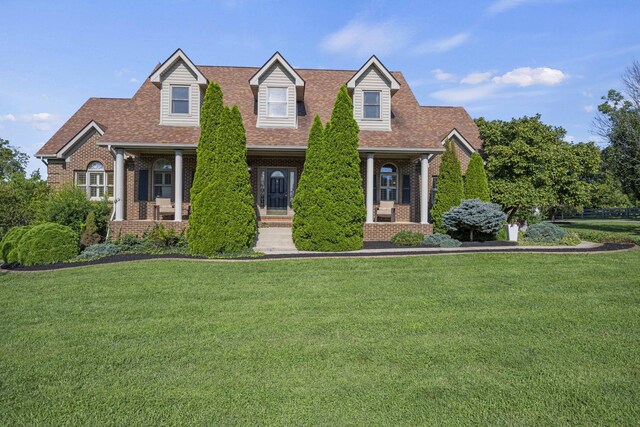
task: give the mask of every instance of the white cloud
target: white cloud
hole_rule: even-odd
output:
[[[139,80],[133,77],[129,80],[132,83],[139,83]]]
[[[432,93],[431,96],[437,99],[453,104],[462,104],[483,99],[488,98],[494,95],[496,91],[496,85],[490,84],[484,84],[471,87],[462,87],[442,90]]]
[[[584,107],[583,105],[583,110],[588,113],[591,113],[595,111],[595,106],[593,105],[585,105]]]
[[[9,122],[13,122],[17,121],[16,117],[12,114],[8,114],[4,115],[0,115],[0,122],[4,122],[5,121]]]
[[[489,7],[488,12],[491,14],[497,14],[503,12],[521,5],[526,3],[531,0],[495,0]]]
[[[491,72],[477,72],[469,74],[459,82],[465,84],[470,84],[474,85],[488,81],[491,77],[493,73]]]
[[[16,122],[29,123],[34,129],[42,131],[47,131],[51,129],[51,123],[59,120],[58,116],[54,115],[50,113],[34,113],[36,114],[24,115],[16,116],[12,114],[8,114],[0,116],[0,122]]]
[[[392,20],[375,23],[368,23],[361,21],[355,20],[350,22],[343,28],[325,37],[321,43],[321,48],[326,51],[332,53],[349,53],[360,56],[391,53],[395,51],[406,43],[408,37],[408,33],[405,27]]]
[[[494,77],[492,81],[497,84],[506,85],[517,85],[521,87],[525,87],[533,85],[555,85],[560,83],[568,78],[568,75],[560,70],[544,67],[535,68],[527,67],[520,67],[506,73],[501,76]]]
[[[464,43],[469,39],[470,34],[466,32],[463,32],[447,38],[437,40],[433,40],[425,42],[419,45],[414,49],[415,53],[419,54],[430,53],[442,53],[450,50],[454,48],[459,46]]]
[[[435,69],[431,71],[435,78],[439,81],[454,81],[455,79],[455,75],[445,72],[441,69]]]

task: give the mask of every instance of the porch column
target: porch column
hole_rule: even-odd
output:
[[[124,164],[124,149],[119,148],[114,151],[116,151],[115,174],[114,178],[115,182],[115,221],[122,221],[124,217],[125,187],[124,182],[125,171]]]
[[[373,198],[374,186],[374,153],[367,153],[366,181],[366,223],[373,223],[373,204],[374,196]]]
[[[421,170],[421,187],[420,210],[420,216],[421,224],[428,224],[429,191],[428,185],[429,181],[429,172],[428,155],[424,154],[420,156]]]
[[[175,199],[175,221],[182,221],[182,214],[183,192],[183,161],[182,150],[175,150],[175,189],[174,193]]]

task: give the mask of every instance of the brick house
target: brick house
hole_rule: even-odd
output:
[[[478,129],[463,107],[421,107],[401,72],[390,72],[374,55],[358,70],[300,69],[292,67],[277,51],[262,67],[197,66],[179,49],[164,62],[156,67],[131,99],[90,98],[53,136],[35,155],[47,164],[49,183],[55,186],[69,181],[84,189],[91,198],[110,197],[115,202],[112,233],[140,233],[155,221],[179,229],[186,227],[189,211],[190,189],[194,176],[199,130],[200,105],[207,83],[214,81],[221,85],[226,105],[237,104],[242,114],[247,137],[248,159],[259,224],[289,226],[293,215],[291,203],[303,166],[308,135],[315,113],[328,122],[339,87],[345,84],[353,98],[355,118],[360,126],[359,147],[367,211],[364,240],[387,240],[398,231],[411,230],[431,233],[428,211],[432,201],[444,141],[449,138],[455,141],[464,172],[471,154],[482,146]],[[376,222],[375,213],[380,200],[393,200],[396,211],[395,222]],[[155,207],[157,197],[170,197],[176,209],[172,217],[158,217]]]

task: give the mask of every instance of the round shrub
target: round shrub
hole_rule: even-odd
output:
[[[397,246],[413,247],[414,246],[421,246],[423,242],[424,238],[424,234],[417,232],[413,232],[405,230],[398,233],[391,238],[391,243]]]
[[[75,257],[78,253],[79,244],[78,239],[78,235],[69,227],[54,223],[44,223],[33,227],[24,234],[18,245],[18,251],[19,263],[28,266],[34,265],[49,264],[66,261]]]
[[[457,240],[446,234],[434,233],[426,238],[423,243],[430,246],[445,247],[457,247],[461,246],[461,242]]]
[[[83,260],[101,258],[118,254],[121,250],[120,247],[112,243],[104,243],[100,244],[95,244],[88,247],[79,255],[78,255],[77,259]]]
[[[552,243],[559,242],[565,237],[566,232],[563,228],[548,222],[542,222],[529,226],[526,233],[525,240],[536,242]]]
[[[452,208],[443,215],[443,225],[450,231],[469,231],[470,241],[473,241],[474,233],[494,235],[500,230],[507,216],[502,210],[501,206],[494,203],[484,202],[478,199],[468,199],[463,201],[460,205]]]
[[[0,243],[0,253],[5,263],[10,264],[19,263],[17,247],[24,234],[32,228],[31,226],[17,226],[19,227],[14,227],[9,230]]]

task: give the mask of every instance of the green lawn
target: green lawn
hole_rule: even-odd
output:
[[[637,425],[640,421],[640,249],[631,252],[587,255],[485,254],[397,258],[247,262],[152,261],[106,266],[92,266],[50,273],[0,274],[0,425],[170,425],[187,424],[210,425],[556,425]]]
[[[565,229],[575,232],[584,240],[599,242],[625,242],[634,243],[640,245],[640,220],[624,219],[592,220],[586,220],[577,219],[573,220],[564,220],[562,225]]]

